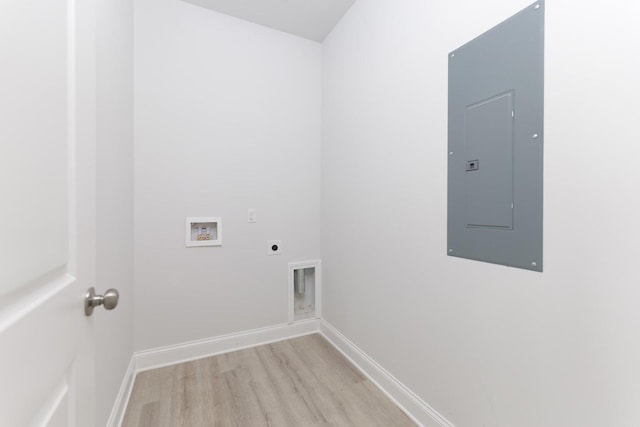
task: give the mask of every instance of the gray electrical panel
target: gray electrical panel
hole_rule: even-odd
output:
[[[448,131],[448,255],[538,271],[542,271],[543,201],[544,1],[539,1],[449,54]]]

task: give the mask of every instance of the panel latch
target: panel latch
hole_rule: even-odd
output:
[[[471,171],[475,171],[479,170],[479,160],[469,160],[471,161],[467,161],[466,165],[466,169],[464,169],[468,172]]]

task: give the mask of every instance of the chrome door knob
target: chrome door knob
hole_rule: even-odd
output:
[[[93,309],[98,306],[103,305],[106,310],[112,310],[117,306],[119,298],[119,294],[117,290],[112,288],[107,290],[103,295],[97,295],[95,292],[95,288],[91,286],[88,290],[85,296],[85,304],[84,302],[85,314],[87,316],[91,316],[93,313]]]
[[[112,288],[106,291],[103,297],[103,304],[105,309],[107,310],[111,310],[115,308],[117,306],[119,298],[119,294],[117,290]]]

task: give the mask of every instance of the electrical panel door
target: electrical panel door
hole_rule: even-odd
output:
[[[543,137],[544,2],[540,0],[507,20],[449,54],[448,223],[448,255],[539,271],[542,271]]]

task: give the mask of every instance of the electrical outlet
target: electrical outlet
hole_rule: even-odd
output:
[[[247,219],[248,223],[256,223],[256,209],[254,208],[249,208],[248,210],[248,214]]]
[[[281,241],[279,240],[272,240],[268,241],[268,255],[278,255],[282,252],[282,248]]]

